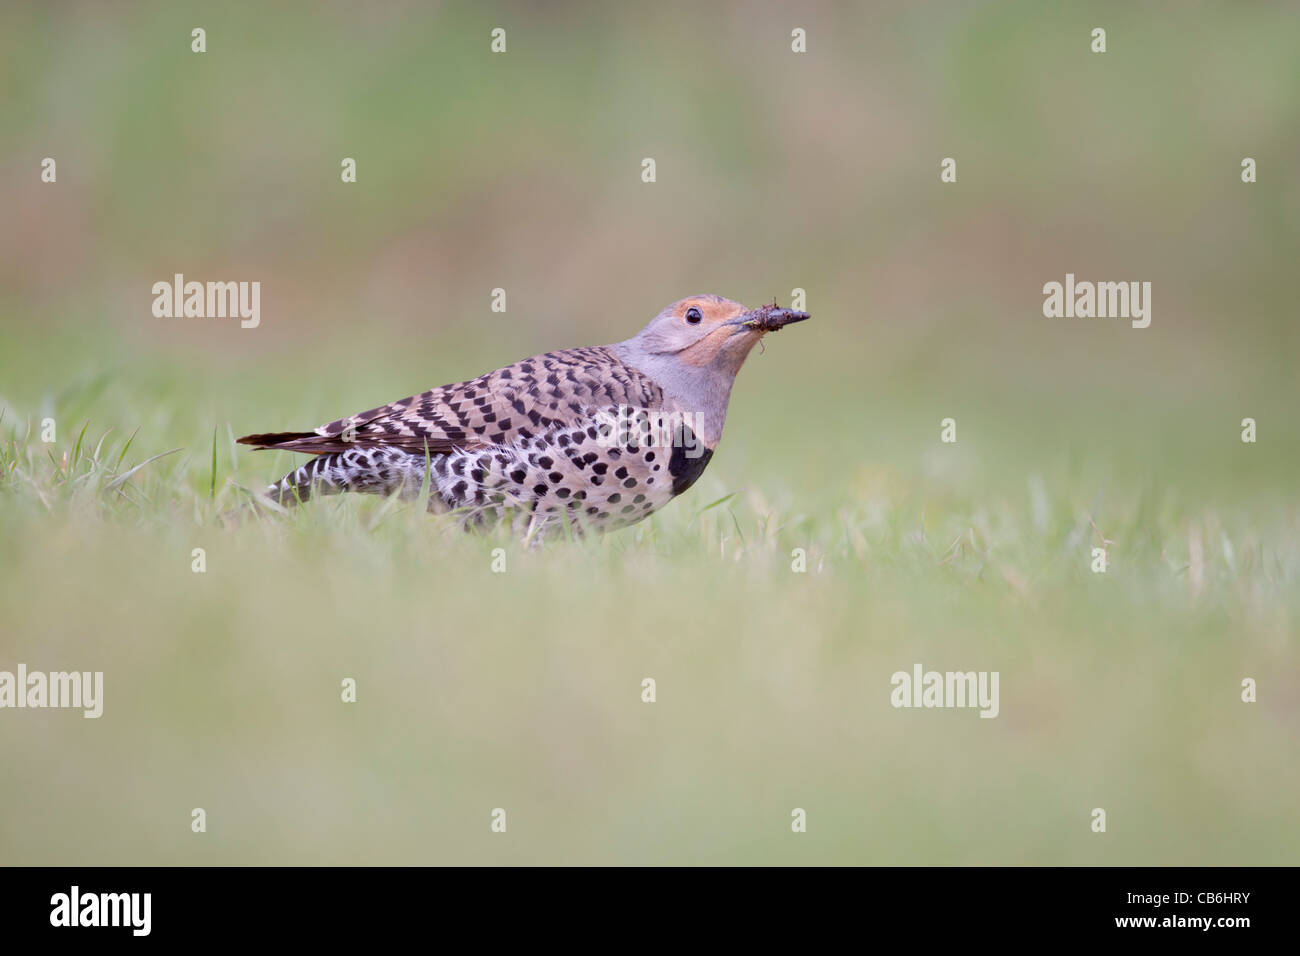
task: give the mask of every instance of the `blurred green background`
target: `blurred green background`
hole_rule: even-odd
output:
[[[1021,4],[5,4],[0,24],[0,668],[104,670],[106,714],[0,711],[0,863],[1297,863],[1300,711],[1296,265],[1300,244],[1300,8],[1274,3]],[[815,320],[769,339],[738,379],[724,441],[699,485],[648,523],[606,538],[527,552],[508,539],[467,538],[415,511],[377,500],[330,499],[292,516],[226,529],[216,516],[292,465],[289,456],[234,449],[232,435],[315,425],[549,349],[626,339],[669,301],[698,292],[786,304],[798,286]],[[889,674],[918,662],[938,670],[1000,670],[1002,715],[891,709]],[[1152,324],[1042,317],[1043,285],[1070,272],[1082,280],[1152,282]],[[152,316],[153,282],[186,279],[261,281],[261,324]],[[59,424],[53,446],[28,431],[48,415]],[[121,488],[113,476],[173,447]],[[339,703],[340,679],[358,679],[358,703]],[[508,834],[488,831],[492,807],[508,810]],[[1239,702],[1242,678],[1259,680],[1259,703]],[[1107,808],[1108,833],[1089,832],[1091,808]],[[208,811],[208,833],[190,833],[190,808]],[[790,833],[791,808],[808,810],[808,833]],[[1104,535],[1111,571],[1088,572]],[[1258,444],[1240,442],[1242,418],[1258,420]],[[508,53],[489,53],[492,28],[507,30]],[[358,183],[339,182],[342,158],[357,159]],[[944,417],[957,420],[957,445],[938,442]],[[939,183],[942,158],[957,159],[958,182]],[[642,678],[657,678],[659,702],[640,702]],[[1108,53],[1089,52],[1095,26],[1108,30]],[[1258,183],[1239,181],[1244,156],[1258,161]],[[790,52],[792,28],[806,29],[808,53]],[[39,181],[45,156],[57,159],[57,184]],[[508,572],[491,573],[492,548],[506,548]],[[792,549],[808,551],[808,573],[791,573]],[[190,52],[192,28],[207,30],[207,53]],[[657,183],[641,182],[642,158],[657,160]],[[207,573],[190,572],[194,547],[207,550]]]

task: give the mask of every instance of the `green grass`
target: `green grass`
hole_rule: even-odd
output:
[[[345,4],[2,5],[0,55],[7,67],[0,139],[0,668],[103,670],[104,717],[49,710],[0,711],[0,864],[553,862],[1297,864],[1300,785],[1300,467],[1294,265],[1300,245],[1300,88],[1294,78],[1300,19],[1286,4],[1205,3],[1176,23],[1155,5],[810,3],[793,13],[738,4],[477,6],[454,2],[375,9]],[[697,486],[644,524],[607,536],[529,549],[391,500],[340,497],[229,527],[219,517],[303,459],[235,446],[236,435],[311,426],[551,349],[622,340],[671,300],[700,291],[785,304],[798,286],[814,319],[771,338],[739,377],[722,443]],[[1041,288],[1065,276],[1153,282],[1152,327],[1043,319]],[[939,670],[999,670],[1002,713],[894,710],[889,677],[918,663]],[[179,271],[194,279],[263,282],[261,325],[152,316],[150,287]],[[1087,49],[1099,15],[1110,36],[1104,57]],[[1106,540],[1111,570],[1091,573],[1091,549]],[[787,53],[793,25],[808,29],[808,54]],[[489,30],[509,29],[509,54],[489,53]],[[189,53],[190,29],[208,29],[208,53]],[[939,160],[957,158],[958,182],[939,183]],[[939,443],[940,420],[958,420],[958,444]],[[41,158],[58,158],[58,183],[39,181]],[[1258,160],[1259,182],[1240,183],[1241,157]],[[508,834],[489,832],[492,808],[508,810]],[[358,182],[339,182],[341,158],[357,158]],[[1259,421],[1258,444],[1238,440],[1245,416]],[[793,807],[808,810],[808,833],[789,832]],[[1108,810],[1108,833],[1090,832],[1092,808]],[[358,703],[339,701],[343,678],[358,680]],[[208,833],[190,832],[192,808],[208,811]],[[495,287],[508,289],[508,313],[488,309]],[[1244,677],[1258,680],[1258,703],[1240,702]],[[658,702],[640,702],[643,678],[657,679]],[[639,180],[645,156],[657,158],[657,183]]]
[[[1026,477],[996,464],[1006,453],[934,444],[905,471],[864,467],[847,495],[825,486],[793,490],[772,457],[742,484],[723,450],[697,487],[650,520],[625,532],[531,550],[506,536],[464,536],[453,523],[392,500],[342,496],[227,529],[217,518],[275,468],[230,443],[230,428],[169,456],[158,436],[80,427],[48,446],[8,415],[0,459],[1,604],[6,610],[6,663],[105,671],[105,714],[98,722],[60,711],[9,713],[0,729],[10,771],[0,783],[0,839],[8,862],[87,863],[459,862],[1294,863],[1299,842],[1291,823],[1299,773],[1294,755],[1298,512],[1282,497],[1255,496],[1236,508],[1196,509],[1149,488],[1118,486],[1099,508],[1097,469],[1048,462],[1048,474]],[[889,676],[918,662],[939,670],[999,670],[1002,714],[891,709]],[[952,482],[934,460],[961,454],[978,477]],[[1090,548],[1108,538],[1110,572],[1092,574]],[[489,812],[507,809],[508,837],[489,833]],[[1260,703],[1239,702],[1241,678],[1259,681]],[[809,811],[808,834],[789,833],[791,808]],[[208,834],[189,833],[190,809],[208,811]],[[1109,833],[1089,832],[1090,810],[1107,809]],[[358,703],[340,702],[342,678],[358,680]],[[642,678],[656,678],[658,702],[640,702]],[[807,551],[807,573],[792,572],[792,549]],[[206,550],[206,573],[191,571],[193,548]],[[493,548],[505,549],[506,573],[492,572]]]

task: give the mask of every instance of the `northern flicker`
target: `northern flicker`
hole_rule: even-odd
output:
[[[430,510],[461,513],[468,528],[507,521],[530,537],[561,521],[576,529],[608,530],[638,522],[690,487],[705,469],[721,436],[734,379],[752,348],[767,334],[810,315],[770,305],[751,310],[717,295],[698,295],[670,304],[632,338],[608,346],[568,349],[538,355],[462,383],[444,386],[303,432],[255,434],[237,439],[244,444],[318,455],[267,489],[266,496],[285,506],[313,495],[352,491],[417,497],[426,488]]]

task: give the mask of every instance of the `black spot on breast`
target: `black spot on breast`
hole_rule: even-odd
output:
[[[696,440],[692,433],[682,443],[674,443],[668,469],[673,479],[672,491],[673,495],[680,495],[692,486],[703,472],[712,456],[712,451]],[[688,450],[695,453],[695,457],[688,457]]]

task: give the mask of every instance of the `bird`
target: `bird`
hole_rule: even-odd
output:
[[[236,441],[260,449],[279,449],[316,456],[265,490],[265,497],[283,507],[298,505],[316,494],[359,492],[415,498],[428,494],[427,511],[459,514],[467,531],[505,524],[534,543],[560,525],[575,533],[605,532],[637,523],[689,489],[708,465],[721,437],[734,380],[754,346],[770,333],[811,317],[807,312],[767,305],[752,309],[718,295],[694,295],[669,304],[632,338],[609,345],[566,349],[536,355],[461,383],[442,386],[305,431],[249,434]]]

